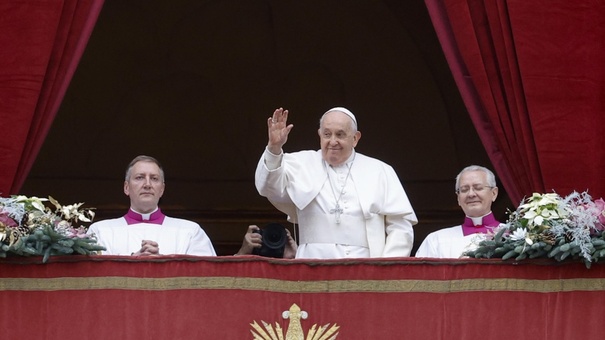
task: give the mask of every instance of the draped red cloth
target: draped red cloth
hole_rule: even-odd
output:
[[[313,326],[338,326],[338,339],[354,340],[407,339],[601,339],[603,332],[600,322],[605,311],[605,265],[596,263],[588,270],[583,263],[545,261],[505,262],[501,260],[432,260],[411,258],[334,260],[319,261],[271,259],[252,256],[233,257],[164,256],[160,257],[65,256],[51,258],[48,264],[41,264],[39,259],[0,259],[0,327],[3,339],[251,339],[254,322],[264,328],[263,321],[286,332],[293,331],[294,318],[284,318],[282,313],[296,304],[308,316],[299,320],[300,330],[307,336]]]
[[[605,3],[596,1],[536,0],[425,0],[442,47],[471,118],[505,189],[514,203],[534,192],[555,191],[563,195],[576,191],[588,190],[595,197],[605,196],[605,182],[601,173],[605,159],[605,152],[600,144],[600,129],[604,121],[603,90],[605,86],[605,20]]]
[[[589,190],[594,197],[605,195],[605,181],[600,173],[605,161],[605,153],[600,146],[600,128],[605,120],[603,98],[605,79],[605,20],[605,4],[601,1],[534,0],[425,0],[446,57],[475,126],[506,191],[514,202],[534,192],[555,191],[565,195],[573,190]],[[103,4],[103,0],[62,0],[18,1],[0,2],[0,29],[5,33],[0,36],[0,86],[2,93],[0,100],[0,195],[17,193],[25,180],[53,120]]]
[[[104,0],[64,0],[16,1],[0,1],[0,47],[0,86],[2,94],[0,98],[0,195],[5,196],[17,193],[26,179],[56,114],[91,33],[103,4]]]

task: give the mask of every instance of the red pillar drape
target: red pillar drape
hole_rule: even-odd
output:
[[[595,196],[605,195],[605,184],[600,173],[605,156],[597,137],[603,122],[604,107],[602,98],[605,85],[605,46],[604,3],[591,1],[537,0],[533,1],[515,0],[425,0],[429,12],[444,52],[473,122],[505,189],[514,202],[536,191],[556,191],[564,195],[574,190],[587,190]]]
[[[94,26],[103,4],[104,0],[58,0],[30,1],[24,0],[0,2],[0,49],[0,160],[0,195],[16,194],[22,186],[41,147],[59,107]],[[71,148],[66,144],[66,153]]]

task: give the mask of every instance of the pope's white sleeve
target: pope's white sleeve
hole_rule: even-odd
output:
[[[406,219],[406,215],[388,215],[385,217],[386,235],[386,242],[382,257],[409,257],[413,246],[414,234],[412,223],[410,220]]]

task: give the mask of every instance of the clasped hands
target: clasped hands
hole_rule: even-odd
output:
[[[159,252],[159,246],[157,242],[149,240],[142,240],[140,250],[131,254],[133,256],[156,256],[161,255]]]

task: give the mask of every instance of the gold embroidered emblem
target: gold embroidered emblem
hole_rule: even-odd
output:
[[[339,326],[335,323],[330,327],[329,323],[323,326],[319,327],[315,323],[309,330],[305,339],[301,323],[301,319],[307,319],[308,315],[307,311],[302,311],[298,305],[293,304],[288,311],[282,312],[282,318],[290,320],[285,336],[281,327],[277,321],[274,326],[262,320],[261,319],[262,326],[255,321],[250,324],[252,327],[251,332],[255,340],[333,340],[337,338]]]

